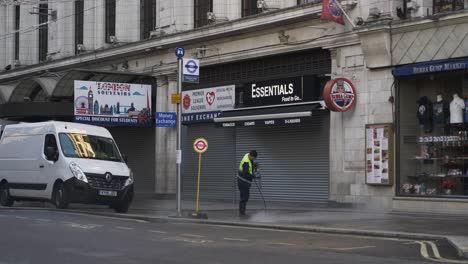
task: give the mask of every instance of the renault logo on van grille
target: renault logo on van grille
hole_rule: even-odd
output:
[[[105,176],[105,178],[107,182],[111,182],[112,180],[112,174],[110,173],[106,173]]]

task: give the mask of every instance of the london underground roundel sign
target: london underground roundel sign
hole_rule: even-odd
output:
[[[198,153],[204,153],[208,148],[208,143],[206,139],[202,138],[199,138],[194,141],[193,146],[194,150]]]
[[[344,112],[349,110],[355,105],[356,99],[356,92],[355,88],[353,84],[349,79],[345,78],[337,78],[331,80],[326,83],[323,93],[323,97],[325,102],[327,106],[331,111],[340,112]]]

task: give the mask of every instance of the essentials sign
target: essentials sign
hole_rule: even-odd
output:
[[[295,78],[289,78],[277,80],[266,81],[250,83],[243,96],[245,106],[246,105],[253,106],[264,105],[279,104],[299,102],[303,101],[303,96],[300,76]]]

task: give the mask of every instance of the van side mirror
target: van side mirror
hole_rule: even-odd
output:
[[[56,148],[49,146],[46,148],[46,154],[45,152],[47,160],[56,162],[58,159],[58,152]]]
[[[122,157],[125,163],[128,163],[128,156],[124,154],[122,154]]]

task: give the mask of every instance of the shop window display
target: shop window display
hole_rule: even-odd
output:
[[[437,75],[414,77],[399,80],[399,165],[399,195],[452,197],[457,198],[468,198],[468,75],[463,73],[446,73]]]

